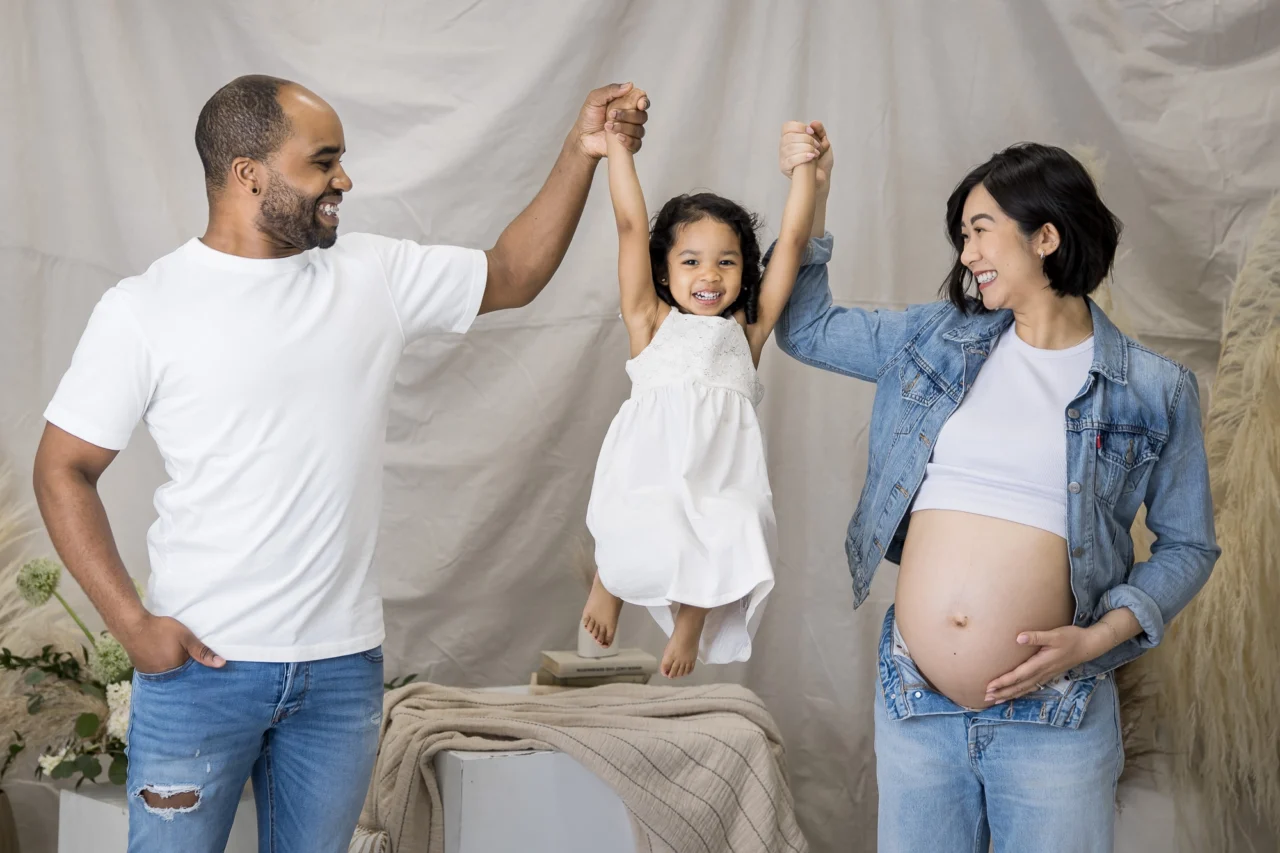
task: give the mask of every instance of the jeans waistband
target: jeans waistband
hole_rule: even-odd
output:
[[[886,613],[879,642],[878,671],[888,718],[894,720],[929,714],[965,714],[974,719],[1038,723],[1067,728],[1078,728],[1098,679],[1107,678],[1106,674],[1075,680],[1061,676],[1034,693],[980,710],[964,708],[930,687],[927,680],[917,669],[897,628],[894,616],[895,608],[891,604]]]

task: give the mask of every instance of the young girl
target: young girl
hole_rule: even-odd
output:
[[[732,201],[708,193],[678,196],[664,204],[649,233],[647,212],[632,156],[607,124],[610,189],[618,228],[621,311],[630,339],[632,393],[610,426],[599,457],[586,521],[596,541],[597,570],[582,623],[602,647],[612,645],[622,600],[646,607],[670,638],[661,661],[661,674],[672,679],[691,673],[696,657],[709,664],[741,661],[749,658],[756,614],[772,586],[775,525],[761,429],[754,409],[763,394],[756,372],[761,351],[787,301],[809,239],[814,214],[817,138],[808,163],[795,168],[777,244],[762,275],[756,218]],[[646,106],[643,92],[622,98]],[[811,133],[805,125],[790,123],[783,129]],[[614,102],[609,111],[631,109],[631,103]]]

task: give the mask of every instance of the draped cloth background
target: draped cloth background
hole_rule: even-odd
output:
[[[769,238],[779,219],[787,185],[775,166],[778,129],[787,118],[826,120],[837,151],[828,226],[835,235],[833,293],[841,303],[891,308],[932,299],[950,260],[941,222],[946,195],[967,169],[1013,141],[1034,140],[1091,150],[1105,165],[1104,196],[1126,225],[1113,296],[1144,342],[1192,367],[1208,390],[1228,288],[1269,197],[1280,184],[1280,1],[1075,0],[691,2],[328,1],[190,3],[4,0],[0,50],[0,352],[0,451],[26,478],[48,400],[101,293],[204,229],[205,199],[192,136],[199,107],[216,88],[242,72],[295,78],[328,99],[344,120],[355,188],[344,205],[343,228],[486,248],[541,185],[588,89],[629,78],[650,92],[654,106],[638,166],[652,210],[673,193],[709,187],[763,214]],[[388,676],[411,673],[452,685],[525,682],[541,648],[570,648],[583,599],[584,512],[597,449],[627,389],[625,332],[617,316],[616,243],[602,167],[570,253],[549,288],[529,309],[483,318],[465,338],[428,340],[409,351],[398,376],[387,440],[386,504],[378,563],[386,599]],[[700,669],[694,679],[745,682],[767,702],[783,731],[800,822],[816,851],[873,850],[875,804],[872,722],[874,638],[893,589],[894,568],[886,564],[865,607],[854,613],[841,539],[865,473],[872,388],[791,362],[770,345],[760,367],[767,390],[762,408],[781,535],[777,582],[749,664]],[[126,562],[140,580],[148,573],[144,536],[163,469],[146,431],[140,431],[100,484]],[[662,637],[642,610],[625,611],[621,642],[660,651]]]

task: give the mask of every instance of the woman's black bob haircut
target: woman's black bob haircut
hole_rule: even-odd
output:
[[[966,175],[950,195],[946,209],[947,235],[957,254],[953,265],[939,292],[966,313],[983,311],[981,300],[968,295],[973,275],[960,261],[963,245],[961,228],[964,205],[972,189],[982,184],[1028,239],[1045,224],[1052,223],[1060,235],[1060,246],[1044,259],[1044,270],[1052,289],[1060,296],[1086,296],[1100,285],[1112,268],[1122,225],[1101,200],[1094,182],[1082,164],[1062,148],[1034,143],[1019,143],[998,153]]]

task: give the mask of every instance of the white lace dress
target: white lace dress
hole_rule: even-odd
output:
[[[742,326],[735,319],[682,314],[672,308],[648,346],[625,366],[633,382],[632,393],[611,424],[598,460],[586,521],[595,541],[597,567],[604,587],[625,601],[648,608],[668,636],[672,633],[677,602],[709,609],[699,649],[699,660],[707,664],[747,660],[765,597],[774,586],[772,559],[776,549],[776,526],[761,429],[754,409],[763,393]]]

